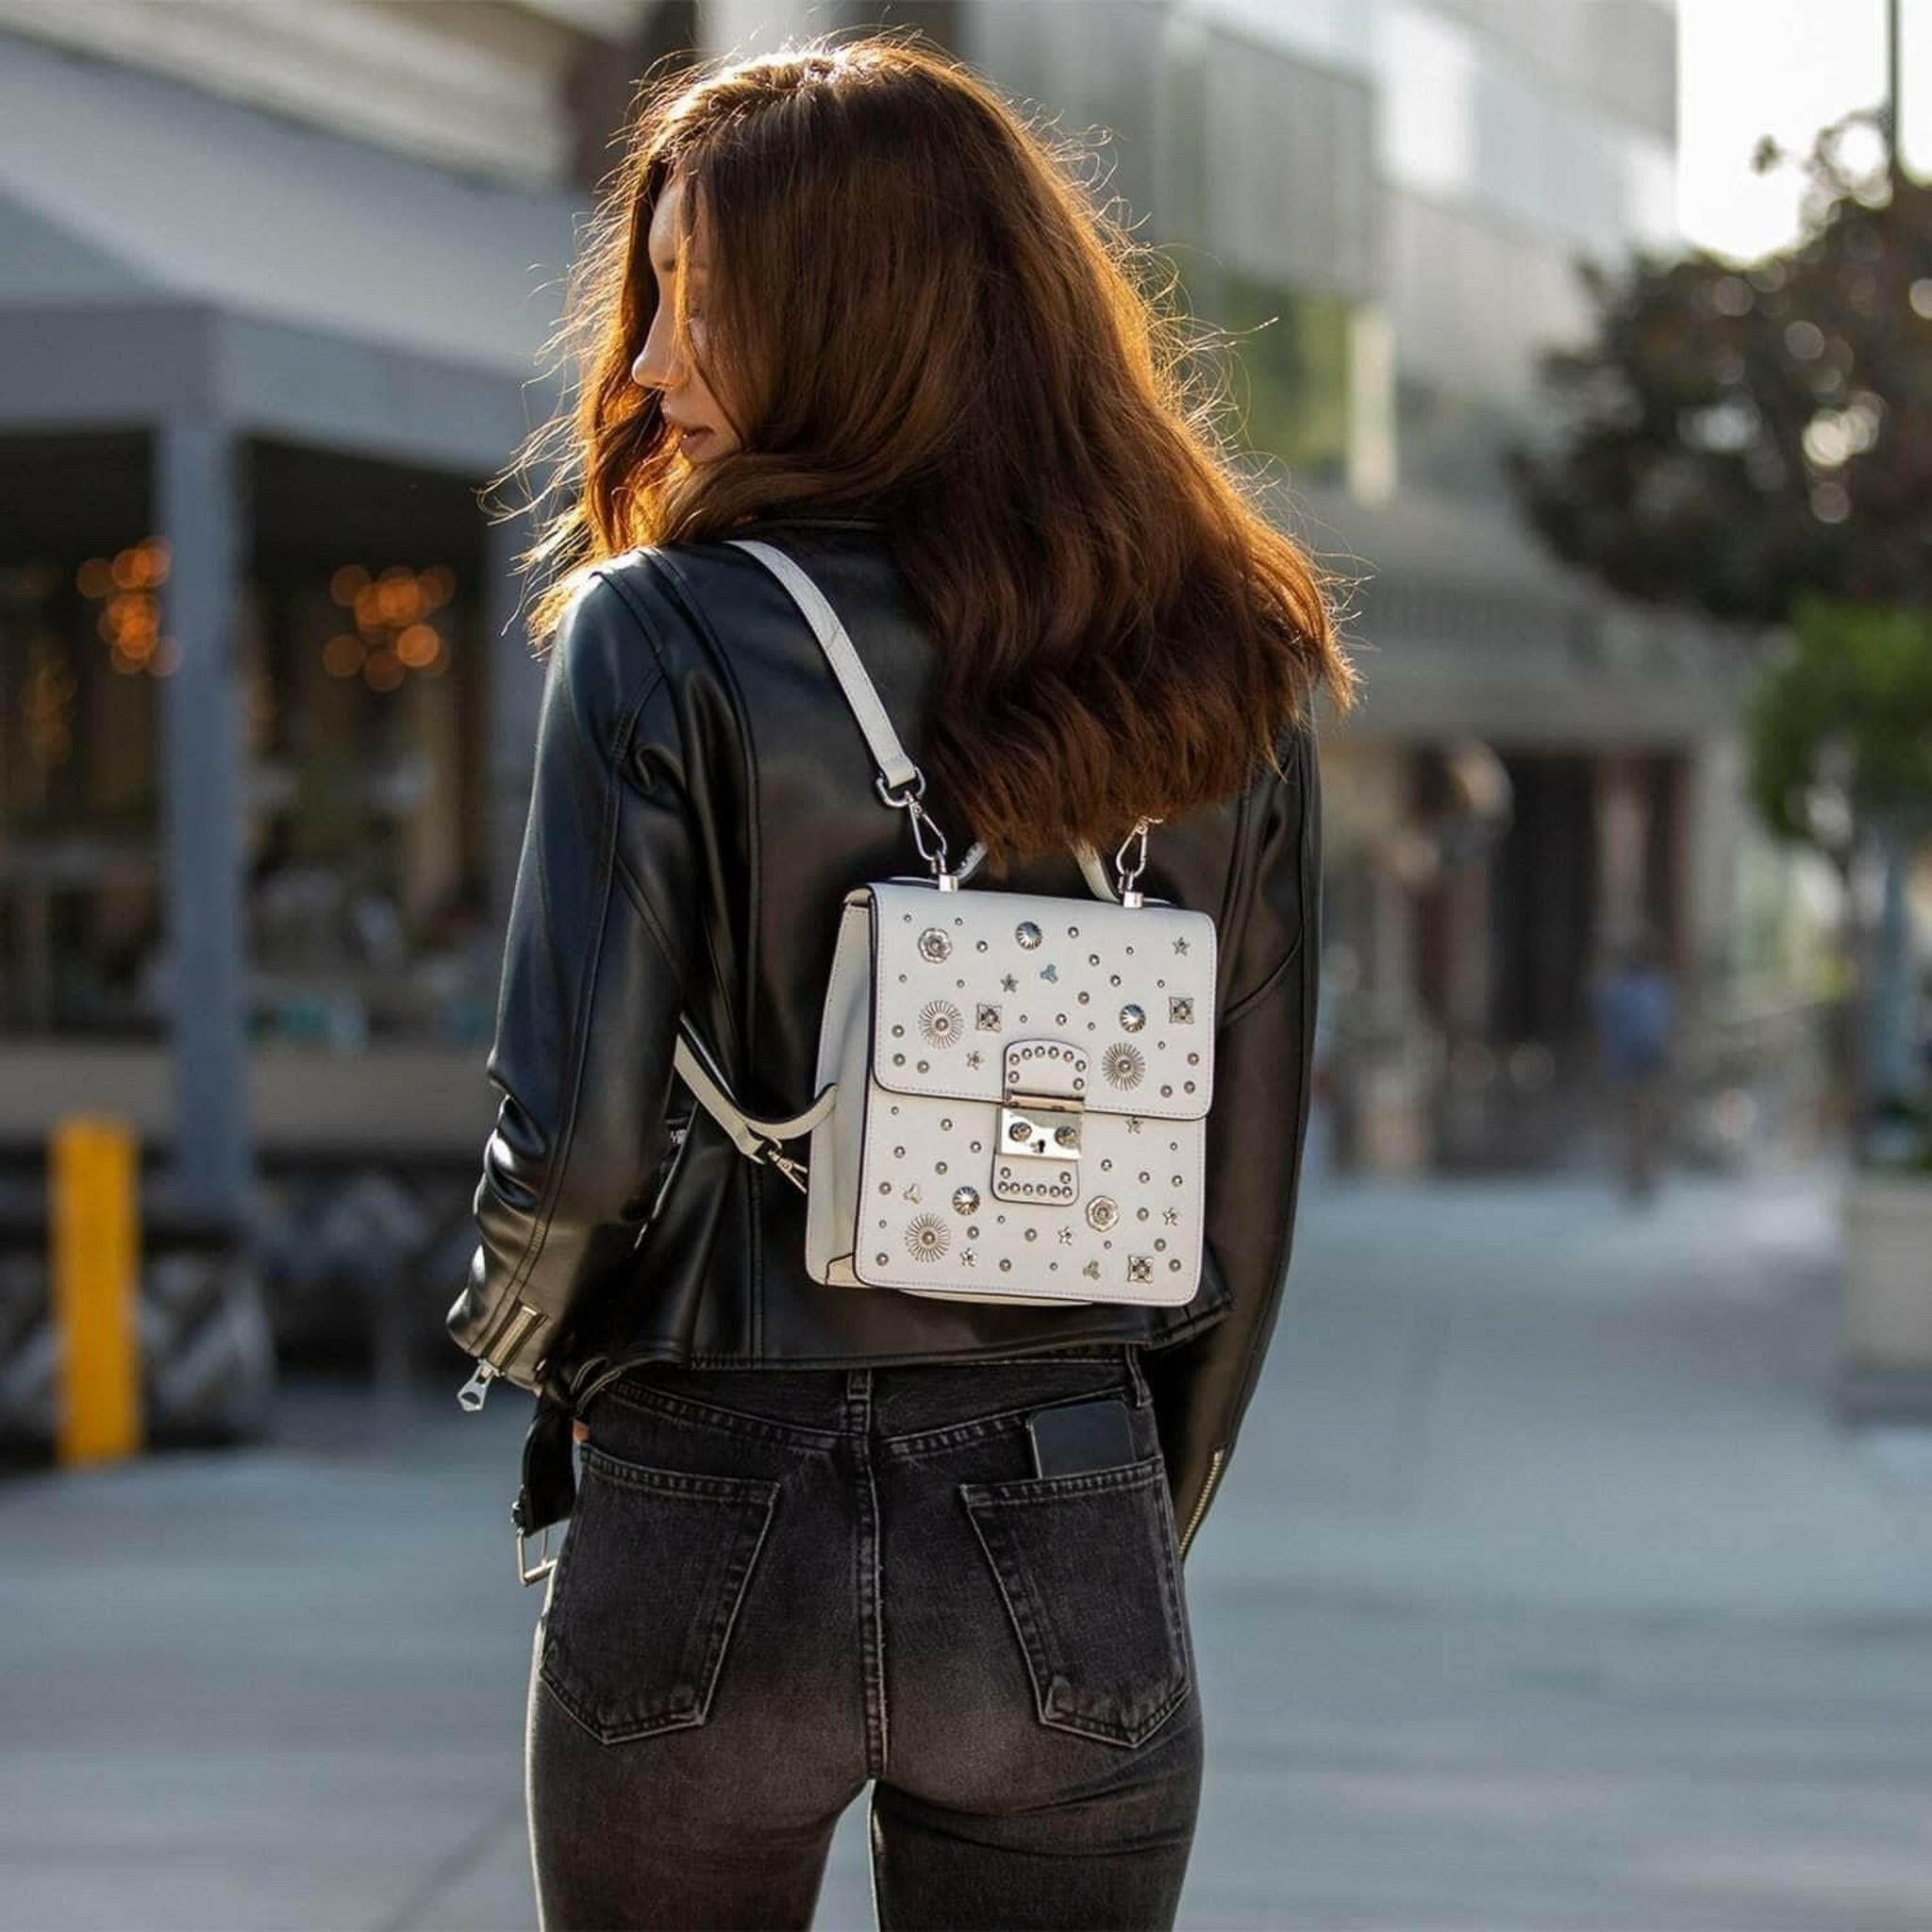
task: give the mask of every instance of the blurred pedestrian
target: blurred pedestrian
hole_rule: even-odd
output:
[[[1646,924],[1610,954],[1593,990],[1593,1012],[1601,1064],[1609,1087],[1618,1167],[1624,1193],[1633,1200],[1645,1200],[1655,1192],[1668,1130],[1667,1091],[1674,1024],[1674,993],[1664,950],[1656,930]]]

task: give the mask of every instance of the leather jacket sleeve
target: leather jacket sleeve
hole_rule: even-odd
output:
[[[1194,1338],[1146,1356],[1145,1368],[1156,1408],[1185,1557],[1226,1467],[1273,1333],[1290,1257],[1309,1108],[1320,954],[1321,796],[1313,727],[1291,729],[1277,752],[1285,776],[1265,773],[1255,806],[1248,894],[1216,1034],[1215,1095],[1208,1121],[1205,1230],[1208,1248],[1233,1293],[1228,1313]]]
[[[655,1179],[669,1150],[667,1116],[676,1024],[696,946],[696,865],[675,722],[656,638],[613,584],[594,575],[569,607],[555,635],[540,708],[531,797],[508,919],[489,1075],[502,1096],[473,1202],[480,1241],[445,1325],[459,1346],[525,1390],[540,1390],[550,1347],[580,1297],[625,1263],[649,1219]]]

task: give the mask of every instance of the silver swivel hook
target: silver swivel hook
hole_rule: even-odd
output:
[[[901,792],[889,787],[882,774],[875,776],[875,788],[885,804],[908,811],[916,848],[934,874],[940,891],[958,891],[958,875],[947,869],[948,845],[942,831],[918,802],[925,788],[924,774],[915,768],[913,778]],[[928,834],[933,843],[927,844]]]
[[[1158,817],[1144,816],[1137,820],[1134,827],[1117,849],[1114,859],[1119,883],[1120,902],[1124,907],[1138,908],[1143,904],[1142,894],[1134,886],[1146,865],[1148,831],[1151,825],[1164,822]],[[1138,852],[1130,867],[1127,861],[1128,849],[1138,841]]]

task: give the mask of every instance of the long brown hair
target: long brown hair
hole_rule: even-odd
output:
[[[922,751],[942,828],[985,842],[988,874],[1081,840],[1109,853],[1141,814],[1171,820],[1241,791],[1307,715],[1318,685],[1344,710],[1356,701],[1356,675],[1339,640],[1329,575],[1265,515],[1217,425],[1225,394],[1203,393],[1185,316],[1151,286],[1161,264],[1096,203],[1074,171],[1075,151],[1039,133],[975,73],[928,46],[878,32],[841,42],[824,35],[776,52],[671,74],[641,89],[613,182],[575,268],[558,341],[579,366],[575,402],[530,444],[527,462],[559,441],[574,496],[526,557],[562,572],[533,607],[533,630],[546,639],[588,566],[633,546],[721,539],[747,517],[791,505],[876,517],[941,655]],[[658,399],[630,375],[658,301],[646,244],[656,202],[680,172],[685,242],[702,219],[712,256],[705,358],[694,358],[676,278],[678,343],[737,428],[740,447],[696,467],[676,456]]]

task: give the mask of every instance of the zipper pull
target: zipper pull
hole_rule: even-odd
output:
[[[493,1364],[482,1360],[469,1379],[458,1392],[458,1403],[465,1411],[474,1413],[481,1409],[487,1398],[490,1385],[498,1373]]]

